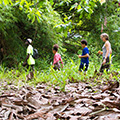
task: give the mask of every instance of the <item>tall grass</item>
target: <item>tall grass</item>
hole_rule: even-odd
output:
[[[26,81],[26,76],[28,73],[29,72],[24,69],[20,63],[19,66],[13,69],[10,69],[2,67],[0,70],[0,78],[1,82],[7,82],[9,84],[13,84],[20,86],[25,84],[34,85],[38,84],[39,83],[43,83],[43,82],[48,84],[49,85],[59,86],[61,90],[63,90],[64,92],[65,86],[65,85],[69,83],[70,82],[80,82],[78,81],[87,82],[91,83],[91,78],[96,84],[99,80],[99,82],[102,82],[102,80],[108,80],[111,76],[110,72],[114,71],[118,72],[120,70],[117,68],[112,63],[111,68],[111,69],[109,73],[105,72],[104,71],[104,75],[100,76],[98,76],[95,74],[95,70],[99,71],[100,65],[101,65],[99,61],[94,59],[91,59],[90,61],[89,68],[86,74],[86,76],[84,73],[80,73],[79,75],[78,70],[80,62],[80,60],[73,61],[73,60],[69,58],[64,66],[64,68],[59,71],[54,71],[52,67],[50,67],[47,69],[43,70],[39,70],[36,65],[35,75],[34,79],[30,80],[31,81]],[[116,80],[118,80],[120,76],[120,75],[113,75],[112,78]],[[98,62],[95,62],[96,61]]]

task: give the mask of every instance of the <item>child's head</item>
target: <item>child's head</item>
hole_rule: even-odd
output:
[[[27,45],[32,44],[32,39],[27,39],[25,43]]]
[[[87,46],[87,41],[83,39],[81,42],[82,49],[83,48],[86,46]]]
[[[55,54],[58,50],[59,47],[56,43],[53,47],[52,52],[53,50],[53,54]]]
[[[104,42],[108,40],[109,40],[109,35],[106,33],[102,33],[100,36],[100,37]]]

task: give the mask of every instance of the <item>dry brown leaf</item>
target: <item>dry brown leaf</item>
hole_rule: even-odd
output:
[[[117,81],[113,82],[110,82],[108,86],[105,88],[103,88],[102,92],[106,91],[107,90],[112,90],[114,88],[118,88],[119,86],[119,82]]]

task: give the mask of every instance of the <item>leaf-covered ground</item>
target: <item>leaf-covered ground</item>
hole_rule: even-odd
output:
[[[8,86],[6,82],[2,84],[1,83],[2,88],[0,92],[0,120],[23,120],[21,119],[28,120],[119,120],[120,118],[120,91],[119,82],[115,80],[101,81],[97,81],[97,86],[93,79],[95,78],[90,78],[91,80],[92,81],[88,83],[86,82],[69,83],[65,86],[65,90],[64,92],[60,91],[60,88],[56,86],[51,86],[47,84],[43,83],[39,84],[35,87],[34,87],[27,85],[20,87],[13,85],[14,84],[9,85]]]

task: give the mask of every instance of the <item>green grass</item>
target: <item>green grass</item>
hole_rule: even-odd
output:
[[[118,65],[114,66],[115,65],[111,65],[111,69],[109,73],[105,72],[104,73],[102,76],[97,76],[99,75],[94,74],[94,72],[97,68],[98,71],[100,67],[100,62],[94,62],[94,59],[91,59],[90,62],[89,68],[86,75],[83,74],[85,73],[78,73],[79,63],[80,65],[80,60],[73,61],[72,59],[69,59],[67,63],[68,64],[65,64],[63,69],[60,71],[55,71],[51,68],[53,67],[49,67],[49,69],[41,70],[36,66],[37,69],[35,71],[35,78],[33,80],[27,81],[26,80],[26,75],[29,73],[25,71],[25,67],[24,69],[21,64],[17,67],[14,69],[10,69],[2,67],[2,70],[0,70],[0,78],[1,82],[7,82],[7,84],[14,84],[18,86],[23,86],[21,85],[28,84],[33,86],[39,83],[47,83],[49,85],[59,86],[61,90],[63,90],[64,92],[65,86],[65,85],[69,83],[70,82],[79,82],[79,81],[92,83],[93,81],[96,84],[102,84],[102,80],[107,81],[110,79],[111,79],[111,73],[112,75],[112,79],[117,80],[119,80],[120,76],[120,74],[116,74],[118,75],[114,74],[120,70],[116,67],[116,66],[120,67]]]

